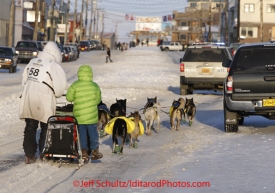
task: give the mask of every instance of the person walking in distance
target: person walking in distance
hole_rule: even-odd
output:
[[[98,105],[101,101],[101,91],[97,83],[93,82],[93,72],[91,66],[87,65],[82,65],[78,70],[78,80],[73,83],[69,88],[66,95],[66,99],[70,102],[74,102],[73,114],[76,119],[78,123],[80,142],[81,145],[83,158],[86,163],[89,159],[88,150],[92,150],[92,160],[96,160],[102,158],[103,154],[99,152],[99,138],[97,126],[98,120]],[[89,139],[89,146],[88,148],[87,141]]]
[[[23,93],[21,97],[19,111],[19,116],[21,120],[25,120],[26,125],[24,132],[23,147],[25,154],[25,163],[30,164],[36,162],[36,156],[35,156],[37,148],[36,133],[39,123],[41,128],[40,137],[38,144],[40,153],[40,160],[43,156],[42,152],[45,142],[47,130],[47,122],[49,117],[55,114],[56,108],[56,97],[61,97],[66,88],[67,82],[65,72],[59,64],[62,60],[62,56],[60,50],[55,42],[48,42],[45,46],[43,50],[39,52],[37,58],[33,58],[25,68],[23,72],[22,84],[24,88]]]
[[[113,62],[111,59],[111,52],[109,46],[107,49],[106,62],[107,63],[108,63],[108,59],[111,61],[109,62]]]

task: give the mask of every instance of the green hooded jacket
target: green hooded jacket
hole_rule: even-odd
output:
[[[72,102],[74,102],[73,113],[74,117],[78,120],[78,124],[96,124],[98,121],[98,109],[97,105],[100,103],[101,99],[101,91],[98,85],[94,82],[93,81],[93,72],[91,66],[87,65],[84,65],[79,68],[78,73],[78,80],[73,83],[69,88],[67,92],[66,97],[67,101]]]

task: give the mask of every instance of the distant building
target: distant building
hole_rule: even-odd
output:
[[[1,2],[0,11],[0,46],[7,46],[8,43],[9,27],[10,12],[11,0],[6,0]]]

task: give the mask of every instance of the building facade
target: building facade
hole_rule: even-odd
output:
[[[221,41],[220,26],[220,19],[222,11],[225,6],[225,0],[187,0],[189,6],[185,8],[185,12],[172,11],[175,16],[172,22],[172,41],[178,41],[183,44],[188,44],[194,42],[202,42],[209,41],[214,42]]]
[[[11,0],[4,0],[6,1],[1,2],[0,11],[0,46],[7,46],[8,43],[9,27],[10,14]]]

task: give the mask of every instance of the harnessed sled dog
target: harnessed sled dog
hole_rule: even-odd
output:
[[[133,114],[132,111],[129,117],[134,123],[135,125],[134,129],[129,135],[130,139],[130,143],[129,147],[131,148],[132,147],[137,148],[138,146],[137,139],[138,141],[138,135],[140,134],[142,135],[144,131],[143,125],[141,121],[141,117],[138,111],[135,111]],[[134,143],[133,145],[133,141],[134,139]]]
[[[184,116],[184,120],[186,119],[184,110],[185,106],[185,100],[183,98],[179,98],[176,102],[176,100],[174,100],[171,107],[170,108],[170,122],[171,130],[174,131],[176,129],[178,132],[180,128],[181,119],[182,121],[182,116]],[[176,120],[176,124],[175,126],[175,122]]]
[[[126,105],[127,99],[119,99],[121,100],[116,99],[116,103],[112,104],[110,108],[111,116],[112,119],[107,123],[105,131],[109,134],[112,134],[113,147],[112,148],[112,153],[116,153],[123,154],[123,149],[125,141],[127,136],[127,131],[128,133],[127,127],[129,127],[129,125],[128,121],[126,117]],[[122,141],[120,146],[119,147],[118,141],[118,137],[120,137]],[[129,122],[131,122],[130,119]]]
[[[189,125],[190,127],[193,123],[193,119],[196,113],[196,107],[194,103],[193,98],[189,99],[186,98],[185,111],[186,115],[188,119]]]
[[[105,127],[110,118],[110,113],[109,109],[108,109],[106,104],[101,101],[98,105],[98,123],[97,128],[99,132],[99,136],[102,137],[106,135],[105,131],[104,130]]]
[[[145,111],[144,115],[145,119],[146,127],[146,134],[149,135],[151,134],[151,129],[153,129],[153,126],[155,120],[157,123],[157,127],[155,131],[158,132],[160,127],[160,118],[159,113],[160,115],[160,109],[161,107],[159,103],[158,104],[154,104],[152,107],[148,107]]]
[[[147,98],[147,102],[144,107],[143,110],[143,114],[144,114],[147,108],[151,107],[155,104],[157,103],[157,97],[153,98]]]

